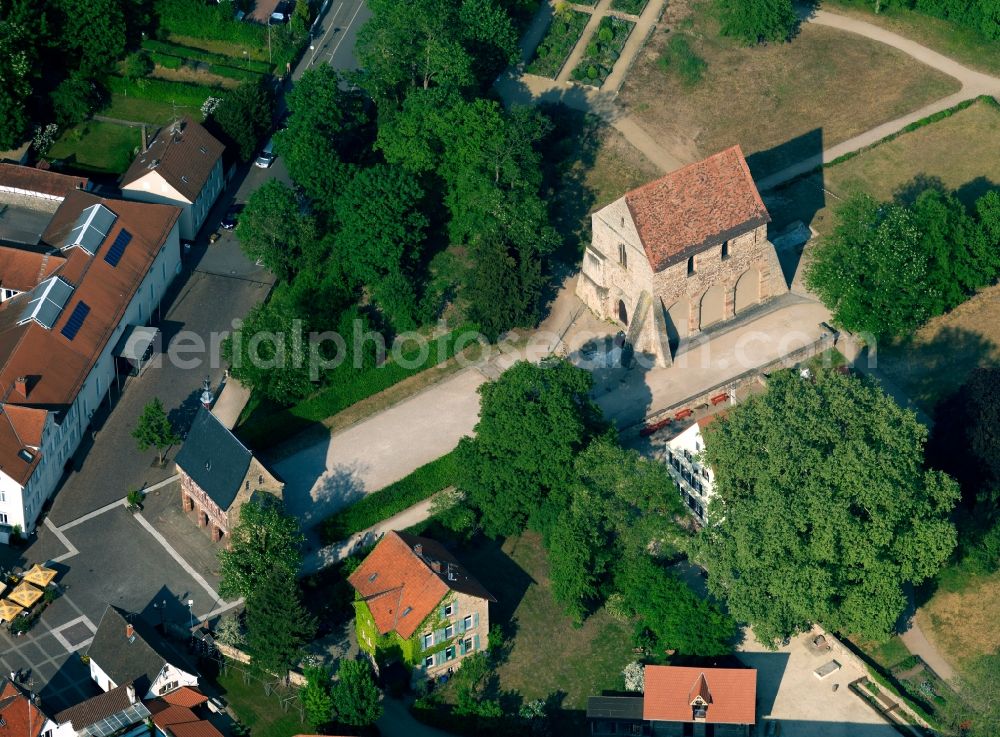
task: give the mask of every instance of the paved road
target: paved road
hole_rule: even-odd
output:
[[[351,71],[359,68],[354,49],[358,31],[371,16],[371,12],[362,0],[330,0],[328,11],[314,27],[313,31],[314,39],[293,79],[310,67],[325,63],[338,70]]]

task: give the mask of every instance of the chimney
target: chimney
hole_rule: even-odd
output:
[[[126,639],[131,640],[135,634],[133,625],[130,623],[126,625],[125,633]]]
[[[22,397],[27,398],[28,394],[28,387],[27,378],[24,376],[18,376],[15,381],[15,388]]]
[[[423,552],[423,548],[422,544],[418,543],[413,546],[413,550],[416,555],[418,556],[422,556]]]
[[[126,692],[129,704],[136,704],[136,694],[134,686],[131,682],[126,685]]]

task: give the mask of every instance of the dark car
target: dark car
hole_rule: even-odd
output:
[[[245,207],[241,204],[234,204],[229,207],[221,221],[221,226],[223,229],[230,230],[236,227],[239,215]]]

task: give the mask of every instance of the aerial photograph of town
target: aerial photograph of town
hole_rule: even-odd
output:
[[[0,0],[0,737],[1000,737],[1000,0]]]

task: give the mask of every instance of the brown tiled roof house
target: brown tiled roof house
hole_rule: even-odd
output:
[[[356,611],[359,645],[377,659],[400,650],[417,677],[434,675],[458,666],[463,658],[485,648],[489,625],[489,603],[496,600],[470,572],[437,541],[390,530],[348,579],[357,593]],[[405,642],[407,647],[396,647]]]
[[[147,148],[139,153],[121,179],[120,186],[124,198],[138,201],[171,204],[181,207],[180,235],[183,240],[194,240],[224,186],[223,164],[222,155],[225,147],[202,126],[189,118],[184,118],[159,130]]]
[[[634,190],[592,215],[592,240],[584,255],[576,293],[599,317],[621,323],[634,349],[652,354],[659,365],[669,365],[680,341],[788,290],[774,248],[766,236],[770,217],[758,192],[740,147],[735,145],[704,160],[688,165]]]

